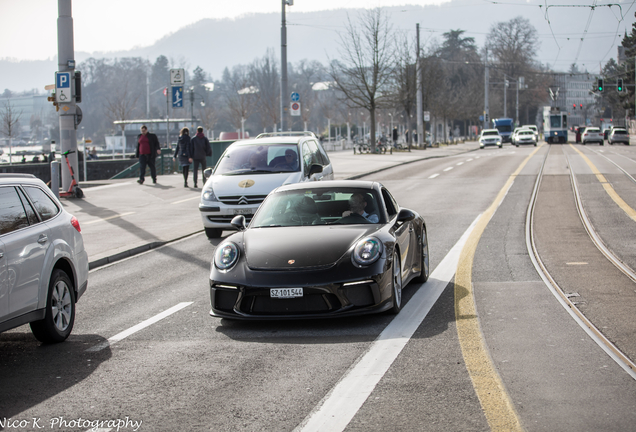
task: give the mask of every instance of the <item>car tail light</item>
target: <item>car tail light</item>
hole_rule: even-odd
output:
[[[72,216],[71,219],[71,224],[77,231],[81,233],[81,229],[80,226],[78,219],[74,216]]]

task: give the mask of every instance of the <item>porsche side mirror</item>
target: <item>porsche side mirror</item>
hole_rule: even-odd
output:
[[[312,166],[311,164],[310,170],[308,176],[310,177],[314,174],[320,173],[323,172],[323,168],[322,166],[317,164],[313,164]]]
[[[212,168],[206,168],[203,173],[204,179],[207,181],[212,174]]]
[[[246,223],[245,216],[243,215],[236,215],[231,221],[231,225],[235,228],[240,231],[242,231],[246,229]]]
[[[411,210],[407,209],[401,209],[398,214],[397,218],[397,222],[404,222],[413,220],[415,217],[415,215]]]

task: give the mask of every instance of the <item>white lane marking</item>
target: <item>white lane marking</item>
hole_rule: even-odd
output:
[[[428,177],[430,179],[432,179],[437,177],[441,174],[437,173],[435,174],[434,174]]]
[[[177,204],[182,203],[188,201],[194,200],[195,199],[200,200],[200,195],[199,195],[192,197],[178,201],[173,202],[170,204]]]
[[[481,215],[479,215],[470,226],[430,276],[428,281],[418,289],[416,293],[373,343],[368,350],[349,371],[294,430],[294,432],[326,431],[339,432],[344,430],[400,353],[455,275],[460,254],[469,236]]]
[[[468,162],[469,162],[473,160],[472,158],[467,160],[465,161]]]
[[[109,217],[103,218],[81,223],[83,225],[88,225],[113,219],[118,218],[136,213],[134,212],[126,212],[128,213],[117,214],[119,215],[114,215]]]
[[[105,341],[85,350],[88,352],[96,352],[110,346],[119,341],[159,321],[184,308],[192,304],[194,302],[182,302],[173,307],[150,318],[124,331],[119,333]]]
[[[443,170],[444,172],[452,170],[454,167],[449,167]]]
[[[460,166],[464,164],[464,162],[460,162],[455,165]]]

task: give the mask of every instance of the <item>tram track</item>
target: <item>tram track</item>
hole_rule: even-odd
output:
[[[562,306],[591,338],[620,366],[634,379],[636,379],[636,364],[630,359],[595,326],[582,312],[559,285],[555,279],[550,273],[541,259],[536,245],[534,231],[534,217],[539,191],[544,174],[544,168],[549,157],[552,146],[548,146],[548,150],[540,167],[528,207],[526,215],[525,231],[526,244],[530,258],[537,272],[545,284]],[[636,282],[636,273],[613,254],[604,244],[591,223],[583,206],[575,175],[572,171],[570,161],[566,152],[562,152],[566,159],[576,207],[583,225],[593,243],[606,258],[634,282]]]
[[[595,245],[606,258],[622,272],[634,282],[636,283],[636,272],[632,269],[610,250],[595,229],[588,216],[583,205],[580,194],[576,177],[570,168],[570,177],[575,200],[578,213],[585,228]],[[605,158],[616,166],[636,184],[636,180],[632,176],[608,158]],[[564,153],[568,167],[571,167],[570,159],[566,151]],[[633,210],[630,208],[626,211],[628,216],[632,217]],[[603,177],[598,180],[607,182]],[[600,156],[604,156],[597,152]]]

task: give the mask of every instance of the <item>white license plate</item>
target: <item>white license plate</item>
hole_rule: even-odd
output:
[[[236,215],[242,214],[245,215],[249,215],[253,214],[253,209],[234,209],[233,212]]]
[[[303,297],[303,288],[279,288],[277,289],[270,289],[270,298],[290,298]]]

